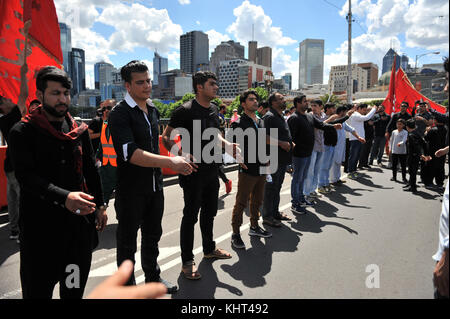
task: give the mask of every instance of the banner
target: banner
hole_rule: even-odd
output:
[[[23,65],[25,57],[25,45],[24,22],[31,18],[32,23],[29,33],[27,55],[28,72],[27,74],[29,93],[27,104],[36,98],[35,93],[36,89],[35,82],[35,75],[38,70],[44,66],[52,65],[62,69],[62,57],[59,26],[55,8],[52,0],[0,0],[0,94],[12,99],[13,102],[17,102],[20,88],[20,67]]]

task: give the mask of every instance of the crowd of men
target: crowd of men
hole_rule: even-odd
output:
[[[223,151],[234,157],[239,164],[237,192],[231,220],[232,246],[237,249],[246,248],[240,233],[244,209],[249,205],[250,217],[250,236],[271,237],[272,233],[258,224],[261,215],[263,225],[280,228],[281,222],[291,218],[279,210],[280,192],[287,171],[292,174],[291,189],[291,212],[301,215],[306,213],[306,207],[314,205],[317,198],[338,188],[345,181],[340,174],[343,164],[350,180],[359,178],[358,170],[370,167],[376,159],[381,166],[384,150],[389,156],[393,174],[392,181],[397,181],[397,167],[399,162],[406,191],[417,192],[416,174],[420,165],[420,177],[426,187],[442,187],[445,177],[444,166],[448,145],[448,111],[445,115],[432,110],[424,101],[418,101],[410,116],[407,103],[402,103],[400,112],[390,116],[386,114],[383,106],[323,104],[320,99],[308,101],[305,95],[295,97],[293,106],[287,113],[285,97],[279,93],[272,93],[264,103],[255,91],[247,90],[240,95],[243,112],[233,120],[230,131],[222,134],[218,107],[211,102],[217,96],[218,82],[216,75],[210,72],[198,72],[193,77],[194,99],[175,109],[162,136],[162,145],[174,155],[170,157],[160,155],[158,112],[150,99],[152,86],[148,68],[142,61],[131,61],[120,70],[127,93],[123,101],[106,100],[102,103],[98,118],[89,125],[74,120],[69,113],[71,81],[65,72],[55,67],[43,67],[36,76],[37,97],[41,103],[26,114],[25,101],[28,95],[26,81],[22,81],[21,93],[17,104],[1,96],[0,107],[5,115],[0,118],[2,132],[8,142],[8,185],[17,185],[12,191],[16,198],[10,202],[11,238],[20,240],[20,274],[23,298],[51,298],[55,284],[60,281],[60,297],[65,298],[82,298],[88,277],[93,250],[98,244],[97,231],[104,229],[107,222],[106,210],[111,194],[115,191],[114,206],[118,222],[117,233],[117,266],[130,259],[134,265],[137,248],[137,231],[141,230],[141,260],[146,283],[160,283],[168,293],[175,293],[179,287],[162,278],[157,261],[159,241],[163,231],[161,226],[164,210],[163,175],[160,168],[170,168],[178,174],[184,200],[184,206],[180,229],[181,273],[186,279],[197,280],[202,277],[193,258],[194,226],[199,220],[204,258],[227,259],[233,257],[230,253],[216,246],[213,236],[214,219],[218,208],[220,167]],[[65,285],[68,265],[78,265],[80,275],[79,284],[76,288]],[[254,142],[247,133],[238,144],[232,137],[238,129],[255,134]],[[439,260],[446,258],[448,279],[448,216],[447,233]],[[136,285],[134,275],[131,270],[126,285]],[[269,155],[268,159],[259,156],[262,147]],[[448,284],[446,290],[441,288],[440,294],[448,296]],[[219,160],[209,161],[205,155],[210,155]],[[409,179],[406,175],[406,164],[409,169]]]

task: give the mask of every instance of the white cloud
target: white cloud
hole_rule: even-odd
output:
[[[143,47],[153,50],[156,48],[163,54],[169,52],[171,48],[179,48],[179,37],[183,32],[181,26],[172,22],[166,9],[159,10],[154,8],[148,8],[140,4],[134,3],[130,6],[121,3],[105,8],[100,16],[97,20],[105,24],[113,26],[116,30],[111,36],[110,41],[111,49],[122,51],[132,51],[137,47]]]
[[[173,68],[178,69],[180,66],[180,55],[179,51],[174,51],[168,54],[169,69]]]
[[[287,73],[292,73],[292,89],[298,89],[299,63],[298,55],[296,60],[292,60],[292,58],[290,55],[286,54],[283,48],[275,48],[272,52],[272,70],[274,74],[275,78],[280,78]]]
[[[233,35],[238,42],[246,43],[252,39],[252,27],[254,24],[254,38],[258,43],[259,46],[269,46],[273,47],[278,46],[285,46],[295,44],[297,41],[283,35],[281,28],[272,25],[272,19],[266,15],[263,8],[252,4],[248,0],[244,0],[240,6],[234,9],[233,13],[236,17],[236,20],[227,28],[227,32]]]
[[[191,1],[189,0],[178,0],[178,2],[182,5],[187,5],[191,3]]]
[[[220,42],[232,40],[231,39],[227,34],[222,34],[213,29],[206,32],[204,33],[208,34],[209,43],[209,47],[210,51],[214,51],[214,50],[218,44],[222,43]]]

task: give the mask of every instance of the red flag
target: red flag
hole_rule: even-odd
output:
[[[62,56],[60,45],[60,32],[53,1],[49,0],[11,0],[5,1],[1,0],[0,5],[0,41],[0,93],[14,101],[18,99],[20,87],[20,68],[24,60],[25,39],[24,28],[24,7],[28,9],[26,16],[31,17],[32,25],[29,31],[27,58],[27,62],[29,71],[27,75],[29,91],[28,103],[35,98],[35,74],[42,66],[53,65],[61,68]],[[45,26],[43,32],[39,31],[41,26]]]
[[[416,100],[422,100],[428,102],[432,108],[439,112],[444,113],[446,112],[446,108],[443,106],[432,101],[426,97],[416,90],[402,69],[400,68],[397,73],[395,79],[395,87],[396,109],[400,107],[401,102],[405,101],[408,102],[409,106],[408,112],[411,113],[412,109]]]
[[[385,113],[390,114],[395,111],[395,102],[396,98],[395,93],[395,84],[396,64],[396,57],[394,54],[394,60],[392,66],[388,95],[382,104],[385,108]]]

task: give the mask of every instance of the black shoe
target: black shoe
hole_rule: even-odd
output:
[[[232,246],[238,249],[245,249],[245,245],[241,238],[240,234],[232,234],[231,242]]]
[[[178,289],[177,285],[175,285],[161,278],[158,279],[160,280],[154,281],[161,283],[165,285],[167,289],[167,293],[169,294],[173,294],[177,292],[178,290]]]
[[[407,182],[406,185],[402,186],[402,188],[406,188],[410,187],[409,182]]]
[[[15,240],[17,241],[19,237],[19,232],[17,231],[11,231],[11,233],[9,237],[10,240]]]
[[[413,193],[417,192],[417,188],[416,187],[412,187],[410,186],[406,188],[405,187],[404,191],[413,192]]]
[[[393,177],[389,180],[397,182],[397,179],[394,177]]]

